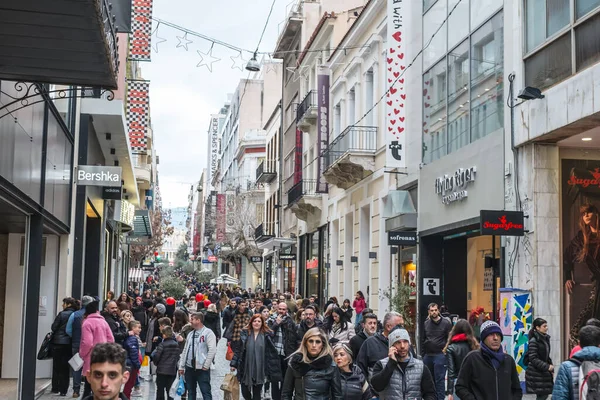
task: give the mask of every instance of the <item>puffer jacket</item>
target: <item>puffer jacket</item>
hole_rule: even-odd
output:
[[[276,349],[272,339],[272,334],[264,336],[265,350],[262,356],[264,359],[263,364],[265,367],[265,375],[268,381],[273,382],[279,382],[283,380],[280,360]],[[230,363],[230,367],[237,369],[237,377],[240,382],[242,382],[245,373],[246,345],[249,333],[246,329],[241,332],[241,339],[242,345],[238,347]]]
[[[72,341],[71,337],[67,334],[66,329],[67,324],[72,313],[75,311],[74,308],[69,307],[58,313],[51,327],[53,334],[52,343],[59,345],[71,345]]]
[[[133,369],[138,370],[140,369],[141,365],[140,359],[139,344],[137,336],[130,336],[125,339],[123,343],[123,347],[127,352],[127,365],[132,367]]]
[[[553,364],[550,355],[550,336],[534,331],[532,336],[529,341],[528,354],[529,361],[525,376],[527,393],[539,395],[548,395],[552,393],[554,380],[553,373],[549,371],[549,367]]]
[[[355,365],[351,365],[351,371],[349,372],[340,371],[342,395],[345,400],[365,400],[370,399],[374,396],[370,386],[360,368]]]
[[[363,344],[369,336],[365,333],[364,329],[359,332],[353,337],[351,339],[349,343],[350,348],[353,353],[353,358],[356,359],[361,348]]]
[[[309,364],[302,362],[302,354],[296,353],[291,356],[289,360],[288,367],[282,387],[282,400],[342,400],[341,380],[339,369],[333,365],[332,357],[328,355],[322,357]]]
[[[376,333],[374,336],[367,338],[361,347],[359,353],[356,357],[356,363],[361,369],[365,375],[369,379],[375,364],[379,361],[387,357],[389,352],[388,338],[380,333]]]
[[[578,381],[579,383],[579,368],[582,362],[587,361],[591,361],[600,362],[600,347],[590,346],[589,347],[585,347],[574,355],[571,359],[564,362],[560,365],[557,375],[552,394],[552,400],[579,400]]]
[[[223,310],[222,315],[222,324],[223,329],[227,329],[233,320],[236,314],[236,311],[237,307],[235,308],[230,307],[232,306],[228,306]]]
[[[437,396],[432,376],[428,369],[421,360],[418,360],[411,355],[407,362],[404,371],[397,361],[389,358],[385,358],[377,362],[374,367],[371,382],[373,389],[378,391],[378,398],[382,400],[411,400],[415,399],[436,400]]]
[[[448,377],[446,395],[454,394],[455,381],[458,377],[460,368],[464,359],[471,350],[472,350],[467,340],[467,336],[464,334],[454,335],[446,351],[446,357],[448,369]]]
[[[217,342],[221,337],[221,330],[219,318],[219,314],[215,312],[207,311],[205,314],[204,321],[204,325],[208,328],[212,330],[215,335],[217,339]]]
[[[153,362],[157,367],[157,374],[166,375],[170,375],[172,376],[177,374],[178,364],[181,351],[178,343],[172,338],[167,338],[162,341],[152,355]]]

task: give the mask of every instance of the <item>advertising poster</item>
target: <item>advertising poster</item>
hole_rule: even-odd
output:
[[[126,114],[128,133],[132,152],[138,152],[147,150],[147,137],[149,122],[149,108],[150,104],[149,99],[149,81],[131,80],[127,80],[127,99]]]
[[[316,145],[319,156],[320,155],[318,163],[317,184],[316,193],[328,193],[328,186],[322,175],[325,170],[325,157],[321,156],[322,152],[328,148],[329,144],[329,103],[330,77],[328,71],[321,70],[318,75],[317,106],[318,110],[317,127],[317,141]]]
[[[216,238],[217,242],[224,242],[226,238],[226,194],[217,194],[216,209],[217,213],[216,218]]]
[[[561,183],[562,192],[563,275],[562,280],[565,300],[564,309],[565,320],[567,324],[569,349],[577,345],[577,335],[579,330],[589,318],[600,318],[600,237],[599,233],[600,181],[600,161],[586,160],[570,160],[564,159],[562,163]]]

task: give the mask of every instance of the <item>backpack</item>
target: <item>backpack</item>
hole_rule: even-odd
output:
[[[583,361],[579,368],[579,400],[600,400],[600,362],[596,361]]]

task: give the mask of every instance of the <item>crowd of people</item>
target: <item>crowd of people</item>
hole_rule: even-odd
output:
[[[243,399],[306,400],[333,399],[339,400],[390,399],[462,400],[481,399],[522,399],[522,391],[514,359],[502,350],[502,331],[497,323],[488,320],[481,325],[477,337],[469,321],[460,318],[453,323],[433,302],[428,307],[428,319],[423,323],[421,353],[416,353],[411,334],[405,329],[403,316],[395,312],[387,312],[381,321],[368,306],[362,293],[358,292],[352,302],[346,298],[341,305],[335,297],[329,299],[322,310],[316,297],[304,298],[287,293],[254,293],[250,290],[221,288],[189,280],[185,296],[177,300],[162,293],[159,288],[131,289],[117,298],[109,291],[105,300],[87,295],[80,300],[66,297],[53,325],[53,368],[52,391],[65,397],[72,375],[74,398],[94,399],[97,391],[115,394],[104,399],[141,397],[140,382],[145,379],[155,381],[157,399],[171,399],[168,392],[179,376],[185,377],[186,392],[182,398],[196,399],[198,390],[204,399],[212,400],[211,372],[220,339],[227,342],[227,360],[238,381]],[[558,370],[558,379],[553,383],[554,368],[551,358],[547,322],[539,318],[534,321],[526,361],[527,392],[536,394],[538,399],[574,399],[583,373],[578,368],[587,362],[600,363],[600,321],[590,320],[579,334],[580,346]],[[119,375],[112,380],[115,389],[95,369],[123,366]],[[70,370],[68,360],[77,353],[83,359],[83,367],[78,371]],[[151,361],[146,376],[139,376],[145,357]]]

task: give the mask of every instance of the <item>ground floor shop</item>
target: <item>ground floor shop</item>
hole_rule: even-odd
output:
[[[326,303],[328,294],[326,290],[328,276],[327,272],[329,265],[329,233],[328,224],[310,233],[300,236],[299,240],[298,273],[298,293],[306,298],[313,297],[317,299],[318,304],[324,305]]]

